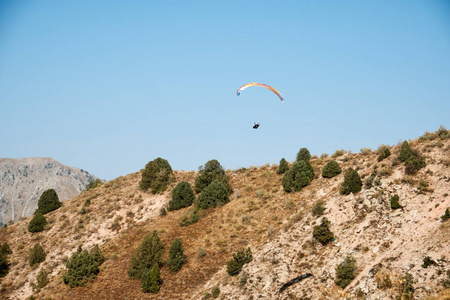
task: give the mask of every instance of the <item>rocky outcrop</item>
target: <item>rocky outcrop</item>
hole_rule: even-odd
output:
[[[51,158],[24,158],[18,159],[0,158],[0,226],[19,220],[24,217],[30,216],[36,209],[39,198],[44,191],[48,189],[54,189],[57,193],[60,201],[65,201],[79,194],[91,180],[95,180],[95,177],[82,169],[66,166]]]

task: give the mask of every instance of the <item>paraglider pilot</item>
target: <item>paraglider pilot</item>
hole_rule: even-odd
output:
[[[254,123],[253,129],[257,129],[260,125],[259,123]]]

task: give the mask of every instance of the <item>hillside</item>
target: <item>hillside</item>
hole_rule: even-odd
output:
[[[95,180],[95,177],[82,169],[66,166],[51,158],[24,158],[18,159],[4,158],[0,158],[0,226],[16,221],[33,214],[36,209],[39,198],[46,189],[54,189],[57,193],[60,201],[65,201],[79,194],[91,180]]]
[[[161,210],[171,198],[171,191],[180,181],[187,181],[193,186],[198,173],[174,171],[176,179],[164,194],[155,195],[139,189],[140,172],[118,178],[66,201],[62,207],[46,215],[48,224],[44,232],[31,234],[27,229],[30,217],[0,230],[0,241],[8,243],[13,253],[8,257],[11,263],[10,272],[1,281],[1,298],[6,299],[26,299],[32,295],[36,299],[204,299],[216,285],[220,290],[219,299],[393,299],[398,296],[403,276],[412,274],[415,299],[448,299],[450,282],[450,220],[442,222],[441,217],[450,205],[450,138],[440,139],[434,134],[426,134],[410,143],[412,149],[418,150],[425,158],[426,166],[414,175],[405,175],[405,165],[398,160],[400,145],[388,147],[392,155],[378,163],[378,152],[366,149],[360,153],[347,153],[334,157],[313,157],[311,161],[316,178],[300,192],[285,193],[282,184],[282,175],[277,174],[277,164],[226,171],[234,191],[230,202],[222,207],[201,211],[201,219],[196,223],[183,227],[178,224],[189,215],[191,207],[162,214]],[[141,292],[141,281],[128,278],[127,271],[131,255],[141,243],[144,236],[157,229],[165,247],[165,258],[171,244],[177,236],[181,241],[188,261],[178,273],[170,273],[167,267],[161,268],[162,286],[158,294],[149,294]],[[65,263],[81,244],[84,250],[90,248],[98,243],[106,257],[96,279],[84,287],[70,288],[63,283],[62,277],[66,270]],[[339,188],[344,179],[344,172],[331,179],[321,177],[322,168],[331,160],[336,160],[344,171],[350,167],[357,170],[364,184],[360,192],[348,195],[340,195]],[[336,268],[349,254],[356,260],[356,277],[344,290],[335,284]],[[237,249],[250,247],[253,254],[253,261],[245,265],[241,273],[236,278],[227,274],[227,263]],[[330,221],[335,240],[323,246],[312,237],[313,228],[321,223],[323,216]],[[47,259],[37,267],[30,267],[27,260],[31,247],[39,242],[47,253]],[[37,274],[43,267],[49,275],[51,282],[40,291],[33,290]],[[307,272],[313,275],[279,292],[283,284]],[[321,217],[312,214],[313,207],[321,199],[326,209]],[[390,210],[390,199],[396,193],[400,198],[401,209]],[[421,266],[427,256],[436,263],[426,268]]]

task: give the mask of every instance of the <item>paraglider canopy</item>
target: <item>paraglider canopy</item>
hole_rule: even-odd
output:
[[[249,83],[242,86],[238,89],[237,93],[238,97],[240,95],[242,91],[251,86],[258,86],[263,87],[271,91],[277,95],[280,99],[282,103],[284,103],[284,99],[280,92],[274,88],[268,85],[260,83]]]

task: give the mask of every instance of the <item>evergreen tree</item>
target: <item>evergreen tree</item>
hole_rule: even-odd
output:
[[[233,254],[233,259],[230,260],[227,264],[227,271],[231,276],[235,276],[239,274],[242,269],[243,265],[252,261],[253,259],[252,253],[250,247],[246,250],[243,248],[237,251],[237,252]]]
[[[306,148],[301,148],[297,154],[296,161],[304,160],[309,162],[311,155],[308,149]]]
[[[159,264],[155,263],[151,268],[152,269],[145,270],[145,271],[142,276],[142,286],[143,292],[158,293],[160,288],[161,283],[160,274]]]
[[[169,251],[169,259],[168,263],[169,265],[170,271],[174,272],[178,271],[181,267],[186,261],[186,255],[184,254],[184,250],[181,244],[181,242],[177,237],[171,245]]]
[[[41,262],[45,261],[46,257],[46,254],[43,248],[40,244],[36,243],[32,248],[30,251],[29,262],[30,266],[41,263]]]
[[[411,150],[411,153],[409,157],[405,163],[405,173],[409,175],[411,175],[415,174],[422,168],[426,166],[425,159],[417,150]]]
[[[28,227],[29,232],[35,233],[36,232],[40,232],[44,230],[44,226],[48,223],[42,213],[38,212],[37,212],[32,219],[29,224]]]
[[[167,188],[168,184],[174,180],[173,171],[168,161],[159,157],[154,160],[147,163],[145,167],[142,171],[142,178],[139,184],[141,189],[145,191],[150,188],[153,194],[164,192]]]
[[[0,243],[0,254],[4,254],[7,255],[12,254],[12,251],[7,243],[6,242],[4,243]]]
[[[299,161],[296,161],[288,171],[284,174],[282,182],[283,188],[287,193],[300,191],[303,187],[307,186],[312,180],[314,176],[311,172],[307,165],[307,163],[303,160]]]
[[[339,165],[336,161],[332,160],[325,165],[322,171],[322,177],[327,178],[331,178],[341,174],[342,171]]]
[[[198,208],[202,209],[206,209],[218,206],[223,205],[229,202],[230,200],[228,196],[228,190],[224,183],[218,180],[215,180],[205,188],[202,192],[197,199],[196,204]]]
[[[162,242],[159,237],[158,233],[155,229],[152,233],[145,236],[141,244],[137,250],[133,254],[130,261],[130,265],[128,269],[128,275],[132,278],[142,278],[143,273],[147,270],[151,268],[155,264],[161,264],[164,251],[164,246]]]
[[[351,193],[356,193],[362,190],[362,182],[360,177],[356,170],[351,169],[353,168],[348,168],[350,169],[347,169],[345,174],[344,177],[344,181],[341,185],[339,193],[343,195],[348,195]]]
[[[172,194],[172,200],[170,200],[167,209],[169,211],[177,210],[192,205],[193,201],[195,200],[195,196],[191,186],[188,182],[184,181],[182,182],[181,182],[173,189]]]
[[[410,157],[412,153],[411,149],[408,142],[406,141],[405,140],[402,144],[398,157],[400,160],[400,161],[404,162],[408,160]]]
[[[55,210],[62,206],[62,204],[59,200],[58,196],[55,190],[53,189],[48,189],[43,193],[38,201],[38,208],[37,212],[44,214]]]
[[[443,216],[442,214],[441,218],[442,222],[447,221],[445,220],[450,219],[450,211],[449,208],[447,208]]]
[[[283,174],[287,171],[289,170],[289,166],[287,161],[283,158],[280,161],[280,162],[279,166],[277,170],[277,174]]]
[[[229,196],[232,192],[232,188],[230,184],[227,176],[224,169],[217,160],[214,159],[209,161],[203,166],[199,166],[199,173],[195,180],[194,188],[196,193],[200,193],[209,185],[215,180],[222,182],[225,186],[227,190]]]
[[[93,281],[99,272],[99,262],[92,254],[85,250],[82,250],[81,245],[76,252],[72,255],[69,261],[66,265],[68,271],[63,277],[64,283],[68,285],[72,288],[78,286],[84,286],[86,281]]]

